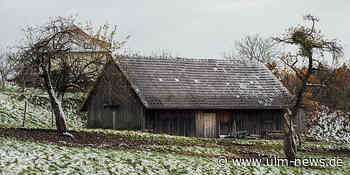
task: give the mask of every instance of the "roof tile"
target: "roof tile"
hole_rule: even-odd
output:
[[[119,65],[126,66],[127,70],[125,73],[142,101],[147,108],[158,109],[168,109],[172,108],[181,109],[221,109],[256,108],[285,108],[288,104],[289,95],[288,91],[274,75],[263,65],[254,61],[238,60],[214,59],[192,59],[180,58],[168,59],[139,57],[141,58],[130,57],[122,58]]]

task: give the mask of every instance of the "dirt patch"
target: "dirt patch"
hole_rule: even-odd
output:
[[[74,137],[73,139],[69,137],[63,136],[58,135],[55,130],[47,129],[36,129],[14,128],[0,128],[0,136],[7,137],[15,137],[19,139],[26,140],[54,143],[58,144],[62,144],[72,146],[89,146],[98,148],[105,147],[121,146],[122,147],[136,147],[140,145],[154,145],[152,144],[161,145],[168,145],[171,144],[166,141],[152,140],[145,140],[124,136],[115,135],[96,132],[74,131],[69,131]]]
[[[324,150],[314,150],[310,151],[304,150],[300,150],[300,152],[316,155],[325,156],[342,157],[350,157],[350,151],[348,150],[326,150],[328,151]]]
[[[152,147],[152,145],[159,145],[164,146],[168,145],[185,146],[214,147],[221,147],[231,154],[224,156],[228,158],[265,158],[270,155],[263,155],[260,151],[277,149],[276,147],[265,145],[238,144],[227,141],[219,141],[214,145],[209,145],[198,143],[177,142],[171,139],[167,140],[145,139],[129,136],[125,136],[101,133],[99,132],[75,131],[70,131],[71,134],[74,135],[74,139],[67,137],[58,135],[55,129],[36,129],[14,128],[0,128],[0,137],[14,137],[21,140],[28,140],[40,143],[62,145],[60,146],[81,147],[87,147],[85,146],[101,149],[113,149],[117,150],[126,149],[132,149],[148,151],[172,153],[206,157],[222,157],[222,155],[218,155],[202,153],[181,151],[172,150],[172,149]],[[340,156],[350,157],[350,152],[337,152],[331,151],[329,152],[313,150],[310,154],[328,154]]]
[[[217,143],[217,145],[226,146],[244,147],[248,147],[252,149],[267,150],[277,149],[276,148],[276,146],[267,145],[253,144],[255,145],[251,144],[245,144],[233,143],[229,141],[220,141],[220,139]]]
[[[14,137],[21,140],[28,140],[40,143],[44,143],[75,147],[90,147],[102,149],[133,149],[149,151],[162,152],[175,153],[179,154],[199,156],[208,157],[219,157],[222,155],[217,155],[201,153],[189,152],[181,151],[177,151],[169,149],[163,149],[148,147],[146,148],[147,145],[167,145],[190,146],[204,146],[200,144],[189,144],[176,142],[169,140],[165,140],[139,139],[131,137],[117,135],[107,134],[96,132],[74,131],[70,131],[71,134],[74,135],[74,139],[64,136],[59,136],[55,130],[47,129],[36,129],[14,128],[0,128],[0,137]],[[237,153],[233,153],[225,156],[229,158],[241,157],[245,157],[244,155]]]

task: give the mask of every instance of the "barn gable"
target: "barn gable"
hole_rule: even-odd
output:
[[[117,65],[112,63],[108,63],[110,64],[106,64],[103,70],[94,86],[90,91],[88,96],[81,107],[80,111],[88,111],[88,128],[102,128],[125,129],[140,129],[144,128],[145,119],[144,116],[144,107],[136,94],[132,89],[130,84]]]
[[[120,61],[120,65],[127,67],[126,74],[130,82],[134,85],[134,90],[143,100],[145,107],[152,109],[279,109],[288,107],[288,91],[265,66],[259,63],[251,61],[216,59],[187,59],[183,58],[167,59],[143,58],[132,58],[128,57]]]

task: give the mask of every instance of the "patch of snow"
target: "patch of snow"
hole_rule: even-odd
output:
[[[247,87],[247,85],[243,83],[239,83],[240,89],[246,89]]]
[[[330,112],[328,108],[323,106],[321,110],[317,112],[318,116],[316,119],[313,119],[311,125],[312,125],[309,129],[309,133],[318,140],[332,141],[350,143],[350,114],[348,113],[342,112],[340,111]]]

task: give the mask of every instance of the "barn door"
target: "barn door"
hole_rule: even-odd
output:
[[[102,121],[103,127],[104,128],[114,129],[118,129],[119,125],[118,120],[118,106],[106,105],[105,104],[103,112],[103,116],[104,116]]]
[[[216,137],[216,113],[208,113],[198,112],[196,115],[196,128],[197,136],[202,137]]]

